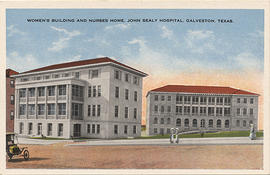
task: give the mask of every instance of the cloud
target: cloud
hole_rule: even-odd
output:
[[[264,36],[264,32],[260,30],[256,30],[256,31],[252,33],[248,33],[249,36],[257,38],[263,38]]]
[[[162,26],[161,28],[162,32],[161,37],[163,38],[172,39],[173,33],[173,31],[168,29],[166,26]]]
[[[118,29],[122,30],[126,30],[126,29],[130,28],[131,25],[129,24],[118,24],[114,25],[106,26],[104,29],[105,31]]]
[[[100,36],[96,35],[94,37],[86,40],[84,41],[88,42],[92,42],[97,45],[101,47],[107,46],[111,46],[111,43],[104,38],[104,36]]]
[[[63,34],[63,36],[62,36],[57,40],[59,41],[56,41],[52,42],[52,46],[48,48],[49,51],[53,51],[56,52],[68,47],[69,45],[69,40],[73,39],[72,38],[81,34],[79,31],[75,30],[71,32],[67,30],[62,28],[58,28],[53,26],[51,26],[51,30],[52,29],[59,32]]]
[[[10,37],[16,35],[14,34],[25,35],[26,33],[21,31],[17,28],[15,26],[17,25],[11,25],[7,27],[7,34],[8,32],[7,36]]]
[[[34,68],[41,67],[41,65],[37,59],[36,57],[31,54],[20,55],[18,52],[14,51],[7,56],[7,68],[10,68],[15,70],[16,71],[21,72],[33,69]]]
[[[188,48],[189,48],[191,52],[196,52],[194,53],[202,54],[210,50],[215,50],[214,42],[215,40],[215,36],[213,31],[203,30],[188,30],[186,36],[184,37]]]
[[[261,60],[253,54],[249,52],[243,52],[235,56],[229,58],[229,59],[235,67],[241,70],[250,71],[256,71],[261,72],[262,69],[263,71],[263,62],[259,61]]]

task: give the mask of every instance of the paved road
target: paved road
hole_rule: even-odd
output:
[[[247,137],[226,137],[222,138],[183,138],[179,140],[179,144],[178,145],[250,145],[263,144],[263,138],[257,138],[257,140],[251,140]],[[74,144],[67,144],[67,146],[86,146],[111,145],[167,145],[167,146],[171,145],[175,145],[177,144],[171,144],[168,139],[126,139],[124,140],[94,140],[82,142]]]

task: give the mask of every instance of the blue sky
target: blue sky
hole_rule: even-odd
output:
[[[8,9],[6,13],[7,15],[7,67],[14,69],[20,72],[52,64],[93,58],[107,56],[134,67],[154,76],[159,76],[164,74],[168,75],[177,73],[202,70],[218,70],[226,72],[244,72],[250,70],[259,72],[263,72],[264,42],[264,14],[263,10],[182,10],[178,9],[174,10],[154,10],[146,9],[142,10],[86,9],[67,10],[53,9],[42,9],[38,10],[22,9]],[[129,19],[181,19],[185,21],[187,19],[214,19],[216,23],[193,23],[184,22],[180,23],[166,22],[131,23],[125,22],[114,23],[110,22],[106,23],[76,22],[57,22],[29,23],[26,19],[45,19],[50,19],[107,19],[122,18],[126,21]],[[219,23],[217,19],[232,19],[234,23]]]

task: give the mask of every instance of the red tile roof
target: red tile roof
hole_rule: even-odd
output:
[[[193,93],[197,93],[216,94],[220,94],[245,95],[260,95],[255,93],[254,93],[238,89],[235,89],[230,87],[212,86],[195,86],[177,85],[167,85],[165,86],[151,90],[150,92],[174,92]]]
[[[147,75],[146,73],[142,72],[131,67],[116,61],[112,59],[107,57],[102,57],[104,58],[99,58],[83,60],[71,62],[64,63],[51,65],[49,66],[39,68],[24,72],[21,74],[25,73],[29,73],[43,71],[58,69],[71,67],[87,65],[91,64],[106,63],[106,62],[115,63],[121,66],[131,69],[140,73],[143,74]]]
[[[6,69],[6,77],[10,77],[8,76],[19,74],[19,73],[11,69]]]

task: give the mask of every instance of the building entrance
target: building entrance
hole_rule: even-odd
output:
[[[81,135],[81,124],[74,124],[73,132],[73,136],[76,137],[80,137]]]

